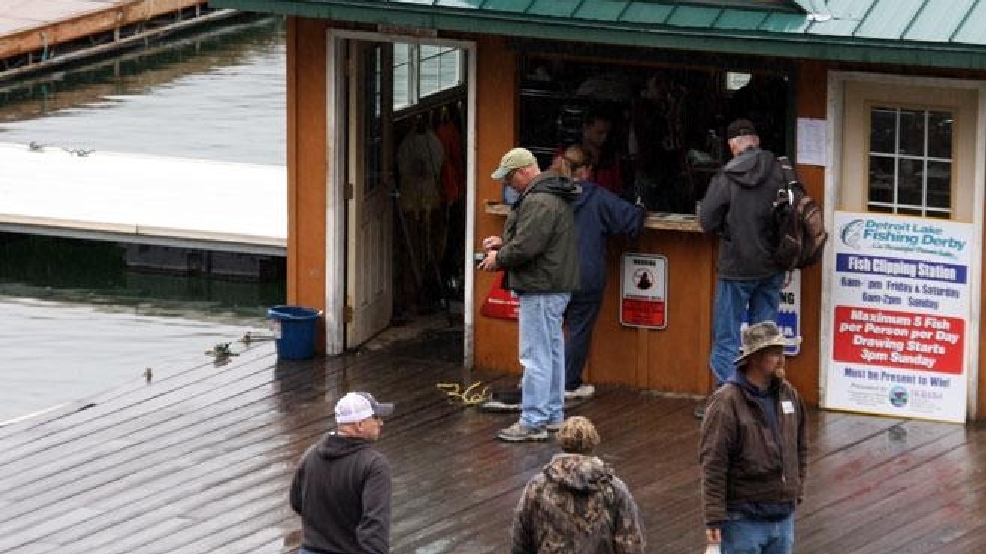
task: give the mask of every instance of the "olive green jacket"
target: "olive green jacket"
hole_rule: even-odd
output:
[[[573,181],[550,172],[544,172],[534,179],[525,191],[514,204],[506,220],[502,246],[497,254],[497,266],[506,271],[503,287],[519,293],[528,292],[549,293],[577,291],[580,286],[578,239],[573,210],[571,203],[578,196],[580,189]]]

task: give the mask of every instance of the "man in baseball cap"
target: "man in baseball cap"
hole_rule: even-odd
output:
[[[533,154],[525,148],[518,147],[510,150],[502,157],[500,164],[492,174],[491,177],[496,180],[503,181],[509,186],[508,174],[515,171],[537,165],[537,161]]]
[[[290,491],[290,502],[293,510],[301,516],[303,531],[302,547],[298,554],[315,554],[323,552],[389,554],[392,479],[389,462],[383,454],[371,446],[379,438],[384,418],[394,413],[394,403],[380,403],[368,392],[350,392],[341,397],[335,404],[336,431],[327,433],[322,439],[307,450],[297,467]]]

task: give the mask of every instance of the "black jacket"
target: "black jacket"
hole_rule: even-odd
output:
[[[301,516],[303,525],[303,546],[319,551],[337,554],[388,554],[391,507],[391,474],[389,464],[383,454],[372,448],[368,440],[352,437],[344,437],[330,432],[318,443],[309,448],[298,465],[290,490],[290,501],[292,509]]]
[[[742,152],[725,165],[712,179],[705,197],[700,205],[700,225],[706,233],[719,233],[718,274],[721,280],[758,280],[767,278],[781,271],[772,260],[773,245],[777,243],[773,221],[772,206],[778,191],[785,184],[781,169],[774,155],[768,151],[757,148],[751,148]]]

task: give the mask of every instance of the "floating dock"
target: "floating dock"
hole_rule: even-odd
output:
[[[0,231],[265,255],[285,256],[287,240],[287,179],[285,166],[237,163],[93,151],[67,150],[53,146],[0,143]]]
[[[230,17],[236,14],[236,10],[216,10],[209,8],[207,0],[3,0],[0,6],[0,82],[90,57],[107,54],[113,51],[142,45],[157,38],[193,26]]]

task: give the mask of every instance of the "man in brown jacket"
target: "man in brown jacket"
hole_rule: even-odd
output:
[[[802,501],[807,467],[806,415],[804,405],[792,385],[784,379],[784,347],[788,342],[774,322],[766,321],[749,326],[743,331],[741,355],[736,361],[737,373],[711,396],[701,431],[700,454],[703,502],[707,541],[711,544],[720,543],[723,554],[791,554],[794,540],[793,520],[795,508]]]

